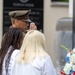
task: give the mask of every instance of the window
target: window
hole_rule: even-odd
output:
[[[68,6],[69,2],[69,0],[51,0],[52,6]]]
[[[53,2],[69,2],[69,0],[50,0]]]

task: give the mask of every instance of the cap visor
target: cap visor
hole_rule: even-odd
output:
[[[30,23],[33,22],[29,19],[23,21]]]

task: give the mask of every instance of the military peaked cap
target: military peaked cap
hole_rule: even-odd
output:
[[[11,18],[15,18],[26,22],[31,22],[30,18],[29,20],[29,15],[31,11],[32,10],[17,10],[15,11],[11,11],[10,10],[9,15]]]

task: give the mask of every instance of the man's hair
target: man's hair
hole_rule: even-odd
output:
[[[7,32],[6,32],[2,41],[0,55],[1,62],[1,66],[2,66],[4,58],[8,51],[8,49],[11,45],[12,47],[8,55],[8,57],[7,57],[5,62],[6,72],[8,71],[8,67],[10,59],[10,57],[12,53],[14,50],[15,49],[20,49],[22,43],[23,37],[24,36],[21,30],[17,28],[9,28]]]
[[[15,18],[11,18],[12,25],[13,24],[15,23]]]

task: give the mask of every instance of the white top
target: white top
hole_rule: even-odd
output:
[[[16,57],[16,56],[19,52],[19,50],[16,50],[12,53],[10,62],[9,67],[9,75],[56,75],[54,67],[51,60],[50,56],[49,56],[45,58],[39,59],[37,56],[31,63],[27,64],[26,64],[23,62],[20,64],[15,61]],[[4,73],[3,75],[5,75]]]
[[[10,46],[8,49],[8,51],[4,58],[3,64],[2,67],[2,75],[6,75],[6,71],[5,66],[6,58],[7,58],[9,53],[11,49],[12,48],[14,47]],[[15,62],[14,59],[16,56],[16,51],[18,51],[18,49],[15,49],[15,52],[12,58],[10,56],[10,60],[8,70],[9,70],[8,75],[10,75],[11,71],[13,65],[11,65]]]

